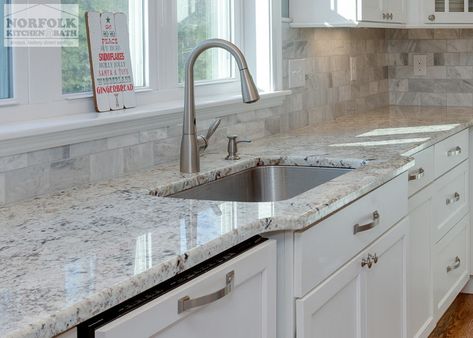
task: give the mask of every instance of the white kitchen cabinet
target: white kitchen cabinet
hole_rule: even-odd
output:
[[[408,224],[409,220],[405,219],[349,262],[319,286],[302,298],[296,301],[296,329],[298,338],[344,338],[348,337],[387,338],[399,338],[406,337],[406,259]]]
[[[432,245],[433,205],[433,194],[434,188],[430,186],[409,199],[409,240],[408,261],[407,265],[408,271],[408,307],[407,314],[408,322],[407,326],[408,330],[408,337],[426,337],[425,333],[430,331],[435,327],[434,316],[432,267],[431,257]]]
[[[358,0],[358,12],[357,17],[358,21],[362,21],[382,23],[390,24],[393,23],[401,23],[405,22],[405,5],[404,1],[390,0]]]
[[[336,1],[318,0],[290,0],[290,15],[293,20],[292,27],[349,27],[364,26],[371,27],[390,27],[396,24],[406,23],[406,4],[405,0],[341,0]]]
[[[275,241],[269,240],[246,252],[155,300],[150,302],[104,326],[97,329],[95,334],[97,338],[146,338],[150,337],[163,338],[189,337],[200,338],[218,338],[222,337],[231,338],[274,338],[276,334],[276,248]],[[208,295],[208,305],[192,308],[192,300]],[[215,295],[217,290],[223,291],[226,287],[228,292],[223,292],[224,296],[218,300],[210,295]]]
[[[430,24],[471,24],[473,20],[473,0],[421,0],[423,5],[423,22]]]

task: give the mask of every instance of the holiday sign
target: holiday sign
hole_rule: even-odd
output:
[[[96,110],[99,112],[135,107],[136,102],[131,64],[129,42],[129,36],[127,24],[127,16],[123,13],[114,13],[106,12],[102,13],[94,12],[86,12],[86,20],[90,62],[93,85]]]

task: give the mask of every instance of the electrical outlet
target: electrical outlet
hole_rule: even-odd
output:
[[[427,64],[427,56],[425,55],[414,55],[413,59],[414,67],[414,75],[417,76],[426,76],[427,74],[427,68],[426,70]]]
[[[350,63],[350,81],[356,81],[357,79],[357,75],[356,58],[354,57],[350,57],[349,61]]]
[[[306,61],[305,59],[295,59],[293,60],[289,60],[289,88],[305,87],[305,81],[306,73],[305,69]]]

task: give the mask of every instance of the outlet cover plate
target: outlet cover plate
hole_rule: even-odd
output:
[[[427,74],[427,56],[425,55],[415,55],[413,56],[414,70],[414,75],[417,76],[426,76]]]
[[[289,60],[289,65],[288,69],[289,73],[289,88],[305,87],[306,70],[305,72],[306,59],[292,59],[294,60]]]

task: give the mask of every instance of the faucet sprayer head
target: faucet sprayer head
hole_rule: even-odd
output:
[[[241,83],[241,87],[243,100],[244,103],[253,103],[259,100],[260,96],[257,89],[252,77],[248,69],[249,68],[245,68],[240,70]]]

